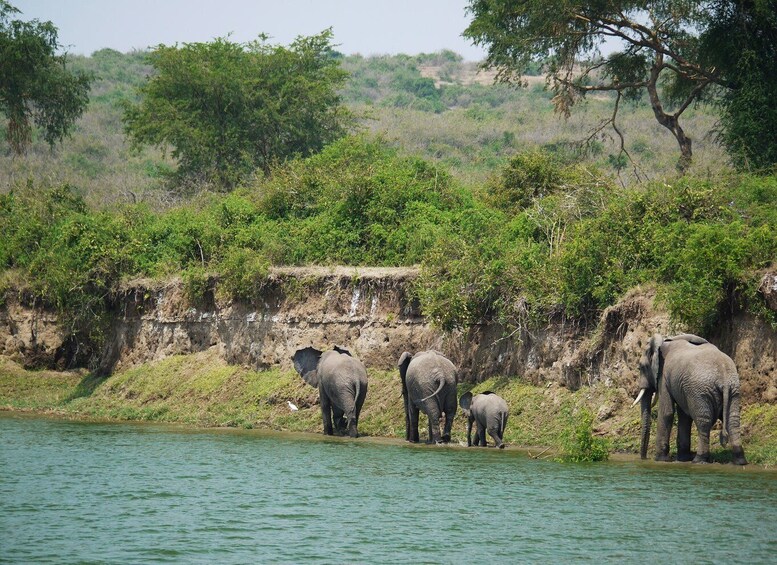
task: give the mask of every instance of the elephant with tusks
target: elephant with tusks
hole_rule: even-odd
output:
[[[675,413],[677,413],[677,461],[710,462],[709,443],[711,428],[719,420],[723,421],[719,439],[723,447],[730,441],[734,464],[747,465],[741,442],[740,421],[740,382],[736,368],[731,358],[705,339],[692,334],[682,334],[668,338],[655,333],[650,340],[639,362],[639,393],[633,404],[641,403],[641,458],[646,458],[650,433],[652,397],[658,396],[656,447],[655,460],[669,461],[669,439]],[[698,438],[695,458],[691,451],[690,438],[692,423],[696,425]]]

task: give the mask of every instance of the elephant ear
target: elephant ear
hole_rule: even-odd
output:
[[[403,383],[404,383],[406,376],[407,369],[413,357],[411,353],[407,352],[403,352],[399,359],[398,363],[398,367]]]
[[[333,350],[340,354],[344,354],[352,357],[352,355],[349,350],[347,350],[336,345],[333,348]]]
[[[469,412],[471,405],[473,396],[471,390],[460,397],[459,403],[460,407],[466,412]]]
[[[406,382],[406,375],[408,367],[413,357],[414,356],[410,353],[406,351],[403,352],[398,361],[398,367],[400,374],[402,385],[402,394],[405,399],[407,405],[407,398],[408,392]]]
[[[297,350],[292,358],[296,370],[308,384],[316,388],[318,387],[319,381],[317,372],[318,364],[322,352],[312,347],[308,347],[303,349]]]
[[[665,338],[659,334],[654,334],[651,338],[650,342],[651,352],[651,372],[658,391],[658,384],[661,374],[662,360],[660,350]]]

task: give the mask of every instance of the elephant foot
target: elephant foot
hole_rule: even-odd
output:
[[[694,456],[694,454],[690,452],[686,453],[678,453],[676,459],[676,461],[681,462],[688,462],[693,460]]]
[[[710,462],[710,458],[709,454],[703,455],[705,454],[697,454],[694,458],[692,462],[695,464],[709,464]]]
[[[655,457],[655,461],[667,462],[671,461],[669,454],[657,454]]]
[[[733,449],[732,454],[733,456],[732,463],[736,465],[747,465],[748,463],[744,455],[744,451],[740,448]]]
[[[505,448],[505,444],[504,443],[500,443],[497,447],[500,449],[504,449]]]
[[[445,443],[450,443],[451,439],[451,438],[450,434],[444,434],[442,437],[442,442]]]

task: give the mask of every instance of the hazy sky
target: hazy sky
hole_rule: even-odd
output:
[[[108,47],[124,52],[161,44],[207,41],[230,34],[233,41],[242,42],[254,39],[263,32],[272,36],[271,42],[286,45],[299,35],[312,35],[332,26],[337,50],[347,54],[412,54],[450,49],[460,54],[467,60],[478,61],[484,58],[485,52],[460,36],[470,21],[465,11],[467,0],[9,0],[23,12],[21,19],[50,20],[59,28],[59,41],[70,53],[88,55],[101,48]]]

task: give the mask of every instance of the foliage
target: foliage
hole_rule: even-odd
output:
[[[453,237],[436,243],[424,259],[418,292],[424,312],[441,327],[451,329],[489,320],[500,321],[509,332],[562,315],[577,320],[594,322],[600,312],[636,285],[657,283],[676,324],[704,334],[716,325],[724,309],[747,304],[753,311],[759,311],[754,272],[769,266],[777,252],[777,214],[768,202],[777,197],[775,178],[739,177],[718,180],[717,184],[690,178],[672,184],[658,183],[617,191],[587,170],[576,182],[548,194],[546,181],[576,170],[551,165],[524,193],[537,195],[528,207],[515,206],[510,200],[504,207],[511,216],[498,215],[494,210],[486,224],[468,232],[462,222]]]
[[[713,3],[715,16],[702,39],[705,53],[727,78],[729,89],[722,97],[721,137],[739,168],[749,170],[768,170],[777,164],[777,56],[777,2],[773,0],[748,1],[730,0],[720,0]]]
[[[370,57],[333,55],[350,75],[340,92],[344,102],[368,130],[381,133],[394,147],[446,168],[457,181],[475,191],[517,152],[543,147],[567,163],[570,157],[580,158],[588,166],[612,171],[609,155],[619,152],[619,140],[600,138],[588,144],[590,151],[582,155],[575,150],[580,141],[589,138],[591,125],[609,117],[611,102],[604,96],[589,98],[567,122],[554,118],[550,96],[543,90],[544,78],[536,77],[529,89],[515,89],[505,84],[492,84],[489,74],[475,74],[478,63],[461,61],[443,52],[421,56],[378,56]],[[124,203],[143,202],[156,209],[166,209],[214,186],[190,179],[178,189],[170,185],[178,164],[170,155],[148,146],[131,150],[121,120],[125,103],[139,103],[137,90],[153,72],[145,52],[120,53],[106,48],[87,56],[68,57],[70,68],[95,75],[88,107],[73,131],[71,140],[52,151],[37,135],[25,156],[15,158],[0,151],[0,168],[11,185],[31,178],[47,187],[67,183],[81,187],[85,200],[92,206],[113,207]],[[676,160],[671,145],[663,142],[652,123],[652,110],[644,104],[621,106],[618,123],[634,142],[627,147],[635,163],[621,171],[620,178],[625,184],[646,176],[660,179]],[[725,155],[713,136],[697,135],[694,144],[694,173],[717,174],[727,166]],[[396,88],[395,77],[409,73],[418,78],[434,76],[444,110],[436,114],[421,98]],[[686,110],[684,117],[687,131],[702,134],[713,129],[718,120],[718,110],[710,105]],[[389,101],[399,95],[413,98],[408,106],[396,107]],[[430,69],[427,64],[441,65]]]
[[[560,457],[562,461],[578,463],[606,461],[609,457],[609,448],[607,439],[594,436],[593,427],[594,416],[586,409],[582,409],[575,416],[569,415],[569,427],[562,436],[562,451]]]
[[[474,18],[463,35],[488,48],[486,64],[498,69],[500,80],[519,81],[530,64],[550,55],[547,63],[557,110],[568,116],[579,99],[589,93],[611,92],[616,94],[613,116],[607,121],[621,140],[621,153],[624,149],[622,133],[615,123],[622,98],[637,100],[646,92],[656,120],[676,138],[681,154],[677,167],[684,173],[690,165],[692,154],[691,141],[680,125],[679,118],[689,106],[711,92],[714,85],[726,86],[726,80],[706,58],[699,37],[709,27],[708,7],[701,3],[674,0],[665,2],[638,2],[627,0],[613,2],[573,3],[565,1],[471,0],[469,10]],[[603,55],[601,49],[605,41],[617,42],[620,48]]]
[[[453,220],[452,212],[469,205],[470,199],[453,182],[445,171],[418,158],[404,156],[381,141],[362,137],[344,138],[306,160],[296,160],[281,168],[274,169],[271,179],[257,181],[258,207],[275,225],[275,231],[288,234],[285,239],[277,240],[273,249],[268,249],[273,263],[302,264],[307,262],[336,264],[405,265],[420,262],[427,247],[448,230]]]
[[[77,118],[83,114],[89,102],[88,94],[93,77],[87,73],[69,70],[66,66],[67,56],[55,54],[60,47],[58,40],[58,31],[52,22],[23,21],[10,18],[20,11],[4,0],[0,0],[0,110],[8,120],[6,137],[14,154],[22,154],[32,144],[33,124],[42,129],[45,141],[52,146],[69,134]]]
[[[338,90],[346,78],[331,50],[331,31],[327,30],[318,35],[298,38],[287,48],[258,41],[240,44],[221,38],[209,43],[189,43],[181,47],[160,45],[149,54],[149,60],[156,72],[139,90],[143,100],[138,104],[127,104],[124,118],[127,133],[135,145],[150,144],[163,148],[171,146],[173,156],[179,161],[178,178],[200,178],[230,189],[257,169],[268,172],[275,161],[313,153],[344,134],[350,125],[350,113],[341,106]]]

